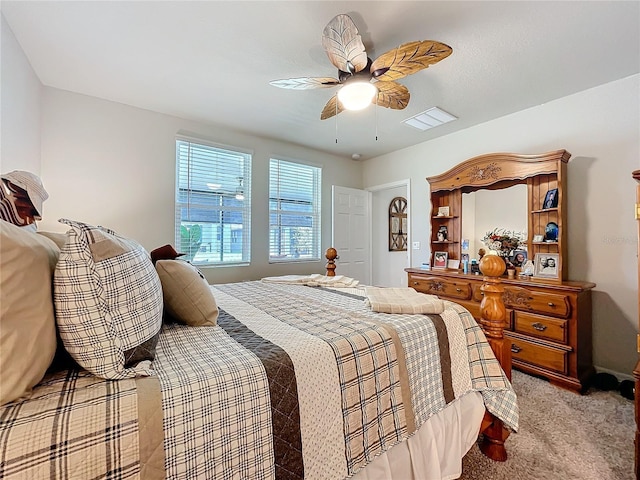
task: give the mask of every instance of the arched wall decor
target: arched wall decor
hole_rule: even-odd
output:
[[[403,197],[396,197],[391,200],[389,207],[389,251],[407,251],[407,200]]]

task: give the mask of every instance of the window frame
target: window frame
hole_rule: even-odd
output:
[[[199,246],[190,262],[200,267],[243,266],[249,265],[251,261],[251,178],[253,152],[242,148],[214,143],[199,138],[176,136],[175,140],[176,152],[176,174],[174,190],[175,196],[175,215],[174,234],[176,245],[176,250],[180,251],[181,239],[180,231],[183,224],[194,224],[198,221],[183,218],[182,208],[199,210],[200,214],[209,210],[217,213],[220,222],[199,222],[206,224],[218,225],[216,228],[210,227],[211,242],[201,242],[209,244],[209,253],[214,253],[219,260],[203,260],[201,253],[206,254],[206,248],[202,252],[203,245]],[[191,171],[194,167],[194,161],[191,150],[186,156],[180,150],[186,146],[189,150],[193,146],[204,152],[209,150],[214,158],[217,155],[233,157],[240,157],[242,165],[238,177],[242,177],[242,187],[244,198],[241,205],[234,205],[234,186],[226,185],[226,191],[221,187],[219,191],[193,188],[195,175],[187,174],[187,187],[182,186],[181,168],[184,162],[186,171]],[[218,242],[224,242],[226,236],[233,246],[233,238],[237,238],[237,229],[232,225],[242,225],[240,259],[233,252],[212,248]],[[242,223],[224,223],[224,215],[237,215],[239,212],[242,217]],[[230,158],[228,163],[223,161],[221,168],[211,170],[221,170],[226,173],[236,168]],[[199,180],[207,184],[218,183],[215,177],[208,178],[200,176]],[[198,196],[205,198],[210,195],[212,202],[203,202],[193,198]],[[196,164],[202,168],[207,167],[208,161],[200,159]],[[224,261],[224,255],[231,255],[232,259]],[[212,158],[210,163],[212,167],[218,159]],[[180,196],[186,193],[186,201]],[[228,236],[224,231],[228,227]],[[240,180],[235,188],[237,191]]]
[[[322,239],[322,166],[279,156],[272,156],[269,160],[268,193],[268,240],[268,263],[273,264],[279,264],[309,262],[316,262],[322,259],[321,249]],[[313,189],[310,202],[306,202],[311,208],[310,212],[283,209],[283,203],[288,202],[292,205],[301,205],[306,203],[299,199],[287,198],[272,191],[272,170],[274,162],[278,162],[278,169],[283,164],[307,170],[312,176],[311,185]],[[290,251],[287,255],[282,253],[283,234],[282,230],[285,226],[282,221],[282,216],[299,217],[312,217],[311,236],[311,255],[300,257],[290,256]],[[278,228],[278,245],[274,246],[272,231],[274,226]],[[273,257],[272,252],[277,249],[281,254]],[[277,222],[272,223],[273,215],[277,216]],[[277,207],[271,208],[274,201]]]

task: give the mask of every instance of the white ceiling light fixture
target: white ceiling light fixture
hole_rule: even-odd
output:
[[[404,123],[424,131],[458,119],[454,116],[437,107],[433,107],[405,120]]]
[[[351,81],[343,86],[339,91],[337,95],[339,100],[345,109],[355,111],[364,109],[371,104],[378,91],[374,85],[368,81]]]

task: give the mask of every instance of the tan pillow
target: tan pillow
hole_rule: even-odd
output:
[[[200,271],[194,266],[182,260],[157,260],[156,267],[162,286],[165,308],[176,320],[191,326],[216,326],[218,317],[218,309],[215,299],[208,283]]]
[[[58,247],[61,250],[64,246],[66,242],[67,237],[66,233],[61,233],[41,231],[37,231],[38,234],[46,237],[53,241]]]
[[[0,404],[5,404],[28,394],[32,388],[42,379],[53,359],[56,348],[56,332],[52,293],[52,276],[60,251],[53,241],[35,233],[26,231],[5,221],[0,221]]]

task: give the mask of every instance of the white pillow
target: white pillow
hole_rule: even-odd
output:
[[[162,289],[157,273],[146,250],[136,242],[118,235],[111,230],[61,218],[60,222],[71,226],[54,274],[54,300],[59,333],[65,347],[78,364],[97,376],[109,379],[119,379],[153,374],[151,366],[162,321]]]

